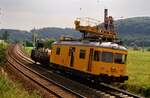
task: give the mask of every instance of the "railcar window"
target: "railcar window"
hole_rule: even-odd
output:
[[[126,62],[126,55],[120,54],[115,54],[114,57],[114,62],[120,64],[125,64]]]
[[[113,62],[113,53],[109,52],[102,52],[102,61],[105,62]]]
[[[98,51],[94,51],[94,61],[100,61],[101,56],[101,52]]]
[[[60,48],[56,48],[56,55],[60,55]]]
[[[80,51],[80,55],[78,56],[82,59],[86,59],[85,58],[86,51],[81,49]]]

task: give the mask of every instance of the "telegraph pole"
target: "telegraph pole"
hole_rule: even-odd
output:
[[[144,39],[143,37],[142,46],[142,52],[144,52]]]
[[[32,36],[33,48],[35,48],[36,41],[37,35],[35,33],[35,29],[34,27],[32,34]]]

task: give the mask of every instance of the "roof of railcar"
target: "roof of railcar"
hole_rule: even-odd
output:
[[[127,51],[127,48],[121,45],[111,42],[100,42],[102,43],[98,42],[79,42],[69,41],[71,42],[67,41],[61,41],[59,42],[55,42],[54,45],[64,45],[77,46],[84,46],[97,47],[108,48],[112,49],[121,50]]]

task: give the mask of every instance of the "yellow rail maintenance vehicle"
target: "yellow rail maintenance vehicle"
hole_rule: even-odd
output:
[[[104,27],[96,26],[90,26],[89,23],[90,18],[88,18],[88,25],[84,26],[80,26],[81,21],[79,19],[75,21],[76,30],[80,31],[84,35],[82,37],[82,41],[74,41],[76,40],[71,41],[65,40],[65,37],[60,40],[62,41],[56,42],[52,45],[52,47],[50,61],[52,64],[57,65],[57,68],[64,70],[84,78],[91,79],[95,81],[110,82],[123,82],[128,79],[128,77],[126,73],[126,68],[127,50],[124,46],[120,45],[117,43],[115,43],[117,33],[115,32],[113,23],[113,19],[111,16],[107,17],[107,9],[105,9],[105,12]],[[106,20],[106,19],[110,19],[111,20]]]
[[[97,80],[103,82],[125,82],[123,81],[128,79],[128,77],[126,75],[126,65],[127,49],[122,46],[118,45],[114,43],[108,42],[102,42],[101,44],[97,43],[93,43],[71,42],[57,42],[53,44],[52,49],[50,60],[51,63],[58,68],[62,70],[69,71],[69,72],[85,78],[97,81]]]
[[[104,17],[104,21],[103,23],[99,23],[99,21],[89,18],[87,18],[86,25],[81,25],[83,19],[79,18],[75,21],[75,28],[82,33],[82,37],[81,38],[61,37],[61,40],[52,44],[50,59],[49,61],[54,69],[60,70],[64,72],[69,73],[72,75],[96,82],[123,82],[128,79],[126,68],[127,67],[126,62],[128,52],[126,48],[119,42],[117,40],[117,32],[115,32],[113,19],[112,16],[108,16],[108,12],[106,8],[104,12],[105,13]],[[90,25],[91,21],[96,25]]]

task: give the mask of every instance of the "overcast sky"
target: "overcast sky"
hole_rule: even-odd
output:
[[[74,20],[78,17],[86,17],[88,16],[92,18],[101,19],[103,18],[103,11],[104,7],[109,9],[109,14],[113,16],[114,16],[115,19],[118,19],[123,16],[125,18],[143,16],[150,16],[150,0],[0,0],[1,15],[0,18],[0,28],[18,29],[25,30],[29,30],[35,27],[35,28],[50,27],[74,27]]]

